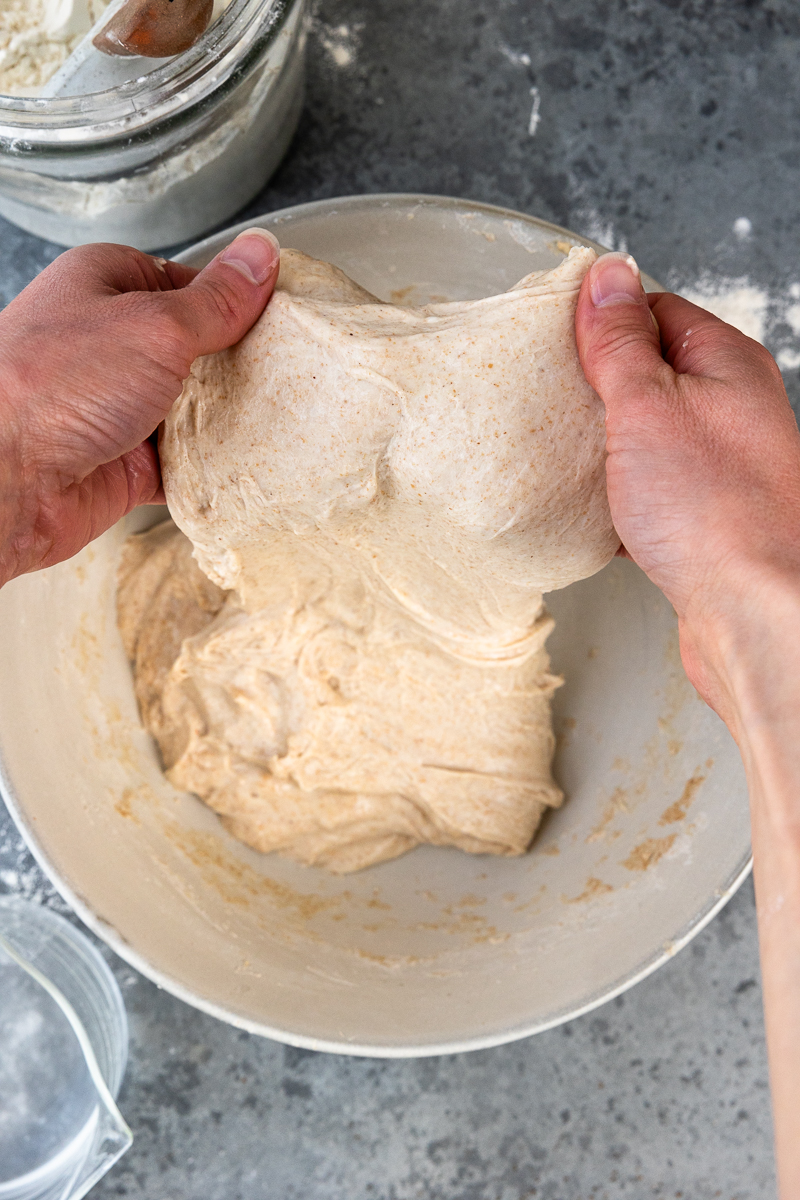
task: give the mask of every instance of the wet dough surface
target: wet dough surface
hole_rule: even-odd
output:
[[[233,834],[253,846],[346,872],[393,857],[421,842],[456,845],[467,851],[518,855],[527,849],[544,809],[562,799],[551,777],[550,695],[559,682],[549,672],[544,642],[551,626],[541,593],[587,576],[605,564],[619,545],[606,505],[603,412],[578,363],[572,324],[577,293],[594,252],[578,248],[554,271],[533,274],[499,297],[410,309],[379,303],[335,268],[284,250],[278,288],[263,317],[236,348],[198,360],[165,426],[160,453],[172,521],[128,541],[120,573],[119,618],[144,720],[159,743],[168,777],[215,808]]]

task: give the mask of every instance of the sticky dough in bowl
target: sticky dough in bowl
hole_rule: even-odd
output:
[[[141,726],[115,616],[115,572],[124,537],[162,517],[162,510],[139,510],[69,563],[15,581],[0,593],[0,748],[5,796],[38,860],[85,921],[134,967],[191,1004],[244,1028],[296,1045],[339,1052],[393,1056],[435,1054],[499,1044],[567,1020],[623,990],[665,961],[723,905],[749,870],[749,831],[744,780],[736,748],[723,726],[697,697],[680,668],[675,619],[670,607],[631,562],[615,560],[599,574],[547,598],[557,626],[548,644],[554,666],[567,680],[555,699],[556,778],[569,797],[563,808],[549,815],[531,853],[520,858],[471,857],[457,850],[423,847],[399,859],[344,878],[249,850],[227,835],[212,812],[165,781],[153,744]],[[505,289],[529,271],[555,265],[581,238],[516,213],[438,197],[377,197],[318,202],[259,219],[285,243],[333,262],[375,294],[397,300],[468,299]],[[229,231],[203,243],[185,257],[200,266],[231,238]]]

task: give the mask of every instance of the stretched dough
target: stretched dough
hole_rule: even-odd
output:
[[[577,292],[594,252],[578,248],[554,271],[533,273],[500,297],[411,309],[381,303],[330,265],[284,250],[276,294],[252,331],[230,350],[198,360],[166,423],[160,449],[171,522],[130,541],[121,570],[118,608],[144,720],[159,742],[169,779],[201,796],[243,842],[346,872],[392,857],[421,842],[456,845],[468,851],[518,855],[527,849],[544,809],[562,799],[551,777],[550,694],[559,681],[549,673],[544,643],[551,626],[541,595],[602,568],[618,546],[605,495],[603,408],[581,372],[572,329]]]

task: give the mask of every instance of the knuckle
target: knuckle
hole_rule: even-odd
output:
[[[72,248],[66,251],[56,260],[56,264],[70,270],[87,271],[104,271],[111,267],[116,267],[137,252],[130,248],[108,243],[94,243]]]
[[[47,270],[48,281],[64,299],[91,295],[100,298],[129,293],[148,288],[148,273],[143,264],[148,260],[148,256],[131,247],[104,243],[96,243],[72,248],[59,256]]]
[[[651,359],[654,347],[647,331],[643,330],[640,324],[626,323],[607,326],[596,335],[591,350],[594,368],[604,373],[610,370],[616,371],[623,367],[629,369],[639,366]]]
[[[782,389],[784,386],[783,376],[780,369],[773,355],[764,347],[759,345],[759,357],[763,367],[774,382],[780,383]]]
[[[607,358],[627,354],[638,349],[642,341],[642,332],[640,327],[622,326],[617,325],[604,328],[595,340],[594,351],[596,355]]]
[[[783,379],[779,368],[772,355],[763,345],[734,326],[712,317],[706,326],[703,349],[709,357],[714,356],[725,368],[732,378],[748,375],[754,384],[779,384],[783,389]]]
[[[604,327],[596,331],[586,365],[589,382],[606,402],[627,402],[635,399],[640,404],[645,398],[659,406],[674,398],[674,375],[663,358],[650,322],[649,313],[645,312],[646,328],[641,319],[631,314],[620,320],[609,321]]]

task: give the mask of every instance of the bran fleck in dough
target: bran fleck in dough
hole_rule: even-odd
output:
[[[573,329],[577,292],[595,253],[579,247],[555,270],[530,274],[508,293],[482,300],[404,308],[381,303],[330,265],[284,250],[276,294],[250,333],[233,349],[198,360],[164,427],[160,451],[171,520],[128,541],[120,572],[118,612],[144,722],[158,741],[169,780],[201,797],[242,842],[345,873],[391,858],[422,842],[506,855],[525,853],[545,808],[563,799],[551,776],[550,696],[560,681],[550,673],[544,642],[552,626],[541,594],[592,574],[609,560],[619,544],[606,503],[603,407],[580,370]]]

